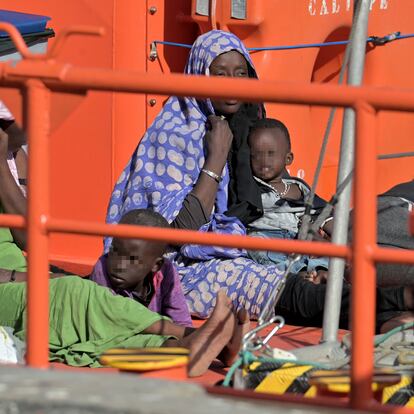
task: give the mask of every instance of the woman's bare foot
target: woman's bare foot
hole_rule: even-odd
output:
[[[218,292],[215,307],[209,319],[198,329],[189,335],[185,337],[180,341],[180,345],[190,349],[190,360],[188,368],[188,375],[191,377],[200,376],[206,371],[211,363],[229,342],[233,332],[235,321],[235,317],[232,308],[232,303],[223,290],[222,290]]]
[[[300,275],[306,280],[313,283],[314,284],[326,284],[328,276],[328,271],[324,270],[313,270],[311,271],[307,271],[299,272]]]
[[[243,337],[250,329],[250,318],[248,312],[244,309],[240,309],[237,314],[237,316],[235,319],[233,334],[229,342],[221,352],[217,358],[227,366],[231,366],[233,364],[237,357],[241,347]]]

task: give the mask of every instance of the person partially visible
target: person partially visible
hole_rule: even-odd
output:
[[[75,276],[52,278],[49,283],[49,360],[64,363],[73,366],[100,367],[99,356],[109,349],[118,347],[133,348],[160,347],[187,347],[190,351],[188,374],[193,377],[201,375],[206,371],[213,360],[218,357],[226,365],[231,364],[237,356],[243,334],[250,328],[248,320],[240,325],[240,311],[236,317],[229,299],[222,290],[217,294],[213,311],[210,318],[198,329],[185,327],[174,324],[169,319],[151,311],[138,302],[118,295],[114,295],[107,289],[91,281]],[[16,282],[8,283],[11,271],[0,270],[0,326],[13,327],[13,334],[22,341],[26,340],[27,309],[26,298],[26,283],[17,283],[27,279],[26,273],[16,273]]]
[[[285,239],[296,239],[299,231],[301,220],[305,212],[305,198],[310,192],[310,188],[304,181],[286,174],[286,168],[293,163],[294,155],[291,148],[290,135],[288,129],[281,121],[270,118],[259,119],[252,127],[248,139],[251,157],[251,165],[254,178],[260,186],[263,209],[263,216],[247,224],[247,231],[249,235],[257,237]],[[319,271],[328,269],[329,259],[325,257],[312,257],[303,255],[300,259],[294,262],[289,271],[294,274],[304,271],[313,273]],[[261,264],[275,264],[286,270],[288,262],[288,254],[269,251],[248,251],[249,257]],[[311,213],[314,215],[321,211],[326,203],[316,195]]]
[[[13,214],[26,216],[27,208],[27,169],[28,159],[26,151],[26,145],[27,139],[25,133],[15,120],[13,116],[1,100],[0,102],[0,213]],[[0,269],[6,269],[22,271],[26,271],[27,263],[23,251],[27,250],[26,229],[4,228],[0,228]],[[51,272],[71,274],[54,265],[49,265]]]
[[[103,286],[110,288],[112,292],[136,300],[153,311],[171,318],[173,322],[179,325],[191,327],[192,323],[190,315],[175,266],[169,260],[162,258],[167,248],[167,243],[130,239],[114,238],[108,253],[99,258],[91,274],[89,279]],[[120,219],[120,224],[123,224],[169,228],[169,224],[160,214],[148,209],[136,209],[128,212]]]
[[[5,104],[0,99],[0,127],[4,132],[8,134],[11,139],[9,151],[13,154],[21,148],[24,150],[27,143],[27,138],[25,133],[17,122],[12,114]]]
[[[13,117],[4,104],[0,100],[0,213],[26,215],[26,188],[27,156],[22,147],[26,142],[26,136],[22,130],[15,121]],[[17,229],[0,228],[0,268],[13,269],[22,271],[26,269],[26,260],[22,252],[26,247],[26,231]]]
[[[414,238],[409,232],[409,218],[410,212],[414,210],[414,178],[413,180],[397,184],[377,197],[377,242],[380,247],[400,249],[410,249],[414,250]],[[395,286],[414,286],[414,266],[409,264],[389,263],[377,263],[377,285],[386,287]],[[349,242],[352,243],[352,219],[353,215],[351,215],[349,234]]]

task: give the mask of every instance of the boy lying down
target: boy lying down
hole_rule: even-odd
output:
[[[112,347],[187,347],[190,351],[190,360],[188,370],[189,376],[198,376],[203,374],[215,358],[219,358],[224,364],[230,365],[237,356],[242,338],[249,328],[249,319],[246,310],[239,311],[237,315],[233,312],[231,301],[222,290],[218,292],[214,309],[209,319],[198,329],[185,327],[174,324],[168,318],[153,312],[137,301],[117,295],[113,295],[110,290],[91,281],[74,276],[52,278],[49,283],[49,361],[63,362],[69,365],[99,367],[98,357]],[[14,273],[16,282],[10,282],[11,271],[0,269],[0,326],[12,327],[17,338],[25,341],[26,311],[26,282],[26,273]]]

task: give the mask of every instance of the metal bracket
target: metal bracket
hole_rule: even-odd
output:
[[[150,47],[149,59],[150,61],[154,61],[158,58],[157,47],[156,42],[151,42]]]
[[[57,57],[68,37],[76,34],[87,35],[102,36],[105,30],[101,27],[75,26],[62,29],[57,35],[54,42],[48,51],[44,54],[35,54],[30,51],[20,33],[16,28],[16,27],[9,23],[1,22],[0,25],[0,31],[4,31],[9,35],[17,50],[19,52],[23,59],[32,60],[44,60],[46,61],[51,60]]]
[[[253,352],[262,351],[263,347],[267,351],[272,351],[268,343],[271,338],[285,325],[285,321],[283,317],[279,316],[275,316],[268,321],[258,325],[258,326],[245,334],[242,341],[242,352]],[[273,328],[266,336],[262,337],[258,335],[261,331],[272,324],[276,324]]]

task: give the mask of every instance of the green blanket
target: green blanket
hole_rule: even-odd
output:
[[[156,335],[142,334],[143,330],[161,319],[167,319],[151,311],[136,301],[118,295],[114,295],[106,288],[102,287],[91,281],[75,276],[70,276],[50,280],[49,287],[49,349],[50,361],[63,362],[73,366],[81,366],[100,367],[98,356],[107,350],[116,347],[160,347],[169,337]],[[13,327],[15,336],[25,341],[26,312],[26,283],[5,283],[0,285],[0,325]]]

